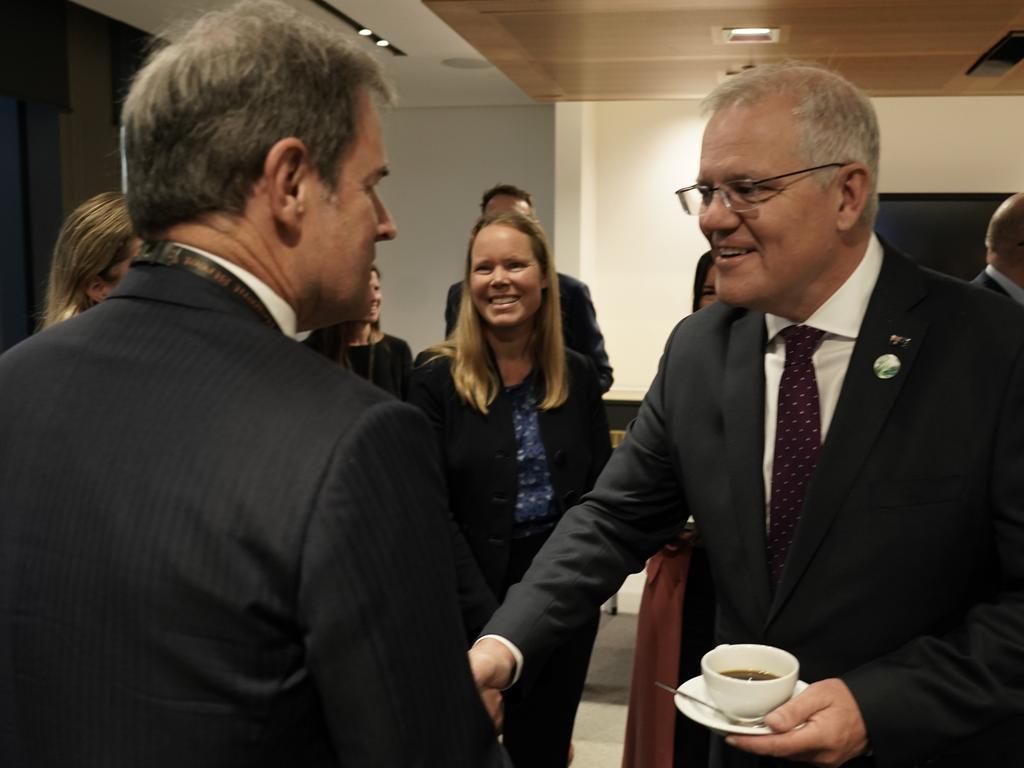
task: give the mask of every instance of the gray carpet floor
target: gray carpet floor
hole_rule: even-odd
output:
[[[573,739],[575,751],[574,768],[620,768],[632,666],[636,627],[636,615],[622,613],[613,616],[602,614],[600,627],[597,635],[582,699],[577,715]]]

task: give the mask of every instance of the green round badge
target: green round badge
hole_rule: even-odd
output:
[[[876,376],[880,379],[891,379],[897,375],[901,367],[901,363],[898,357],[893,354],[886,354],[878,357],[874,362],[873,369]]]

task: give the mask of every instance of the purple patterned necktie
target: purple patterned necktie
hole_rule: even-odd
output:
[[[821,427],[818,390],[811,356],[819,345],[824,331],[802,325],[787,327],[780,332],[785,342],[785,363],[779,387],[770,508],[770,520],[767,543],[767,553],[773,585],[778,583],[802,508],[807,484],[816,464],[821,444]]]

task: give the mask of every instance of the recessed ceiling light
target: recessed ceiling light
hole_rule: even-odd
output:
[[[779,40],[779,29],[768,27],[743,27],[739,28],[723,28],[723,37],[726,43],[777,43]]]
[[[394,56],[405,56],[405,53],[389,41],[383,40],[380,35],[373,32],[370,28],[348,16],[333,5],[333,0],[310,0],[316,5],[350,27],[355,33],[380,47],[384,48]]]

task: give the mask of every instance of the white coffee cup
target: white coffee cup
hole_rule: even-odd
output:
[[[704,655],[701,662],[702,675],[706,690],[713,703],[730,717],[741,720],[756,720],[790,699],[799,675],[799,663],[796,657],[782,649],[766,645],[750,644],[725,644],[717,647]],[[745,679],[724,674],[751,670],[775,676],[768,679]]]

